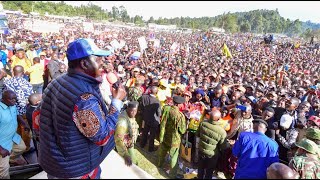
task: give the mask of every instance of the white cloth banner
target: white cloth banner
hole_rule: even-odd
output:
[[[31,20],[27,20],[23,22],[23,25],[24,29],[31,30],[33,32],[50,33],[48,32],[59,33],[60,28],[61,28],[65,25],[58,23],[54,22],[50,22],[41,20],[34,20],[33,24]]]

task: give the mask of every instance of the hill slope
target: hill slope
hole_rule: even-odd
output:
[[[62,1],[58,3],[35,1],[2,1],[4,9],[13,10],[20,10],[25,13],[30,13],[31,11],[38,12],[43,15],[47,12],[54,15],[75,16],[84,16],[91,19],[100,20],[107,20],[112,21],[117,20],[125,22],[133,22],[137,24],[151,23],[164,24],[173,24],[179,27],[184,28],[202,29],[205,30],[211,27],[220,27],[231,33],[240,32],[267,33],[282,33],[290,36],[295,35],[300,35],[305,32],[315,31],[320,29],[320,24],[311,23],[310,21],[304,22],[298,21],[300,20],[291,21],[280,16],[278,10],[263,10],[265,9],[243,12],[229,13],[212,17],[208,17],[192,18],[188,17],[164,18],[155,19],[152,17],[146,22],[144,22],[142,16],[130,17],[127,12],[124,6],[116,7],[112,7],[112,11],[109,11],[91,3],[87,5],[75,6],[68,5]]]

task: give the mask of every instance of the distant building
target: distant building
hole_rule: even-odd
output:
[[[225,33],[225,30],[221,28],[213,27],[212,27],[208,29],[212,32],[222,33]]]
[[[33,16],[40,16],[40,14],[36,12],[30,12],[29,14]]]
[[[176,30],[177,28],[177,26],[175,25],[160,25],[153,23],[148,23],[148,28],[152,30]]]

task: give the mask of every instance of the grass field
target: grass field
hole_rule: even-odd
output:
[[[139,145],[139,143],[138,142],[135,146],[135,151],[138,162],[138,166],[146,172],[155,178],[160,179],[170,179],[168,175],[162,168],[158,168],[157,166],[158,156],[158,151],[152,152],[153,153],[148,152],[147,148],[147,144],[146,147],[142,149]],[[213,175],[216,179],[226,179],[226,178],[222,172],[218,172],[217,174]],[[155,145],[156,147],[159,146],[159,143],[156,139],[155,141]],[[185,164],[190,167],[191,167],[191,165],[185,161],[184,164]]]
[[[138,144],[135,145],[135,149],[136,157],[138,160],[138,166],[149,174],[158,179],[168,179],[169,177],[163,169],[157,167],[157,160],[158,162],[157,155],[158,151],[155,151],[151,153],[147,151],[147,144],[143,150]],[[158,144],[156,141],[156,146],[158,146]]]

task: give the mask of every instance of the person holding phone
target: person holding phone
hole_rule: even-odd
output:
[[[236,107],[237,111],[235,116],[233,124],[230,131],[228,133],[228,138],[231,139],[237,139],[241,132],[253,132],[253,122],[252,124],[253,118],[252,113],[252,109],[251,105],[245,104],[247,105],[237,105]]]
[[[88,178],[92,179],[99,178],[101,173],[100,164],[115,146],[114,134],[120,111],[123,105],[122,101],[126,95],[126,91],[121,84],[118,89],[112,89],[112,99],[110,108],[108,111],[101,95],[99,88],[103,63],[102,57],[110,55],[110,52],[99,49],[91,39],[85,39],[81,38],[72,42],[68,45],[67,54],[69,68],[67,73],[59,77],[50,83],[44,93],[43,100],[40,106],[40,142],[39,163],[43,169],[48,174],[48,178]]]

